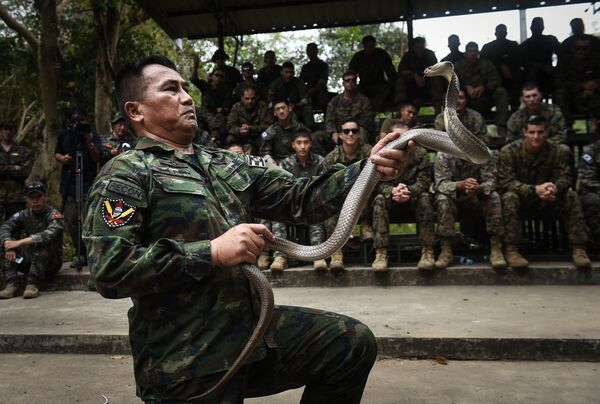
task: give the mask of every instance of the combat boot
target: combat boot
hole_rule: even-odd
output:
[[[276,256],[270,266],[270,270],[273,272],[282,272],[283,270],[288,268],[288,265],[286,257]]]
[[[433,270],[435,267],[434,249],[433,246],[424,246],[421,253],[421,257],[416,267],[420,270]]]
[[[506,245],[505,247],[504,256],[509,266],[513,268],[528,268],[529,263],[519,252],[516,246],[512,245]]]
[[[343,255],[342,250],[338,250],[331,256],[331,260],[329,265],[329,269],[333,271],[339,271],[344,270]]]
[[[1,291],[0,292],[0,299],[8,299],[16,297],[17,293],[17,288],[15,284],[10,283],[6,285],[6,287]]]
[[[24,292],[23,297],[25,299],[35,298],[39,296],[39,291],[36,285],[32,284],[27,284],[26,288]]]
[[[377,272],[380,271],[386,271],[388,268],[388,260],[387,249],[385,248],[379,248],[377,249],[376,250],[376,255],[375,259],[372,264],[372,269]]]
[[[369,240],[374,238],[374,231],[371,225],[369,224],[361,224],[360,227],[360,236],[361,240]]]
[[[572,249],[572,261],[574,265],[578,268],[591,268],[591,262],[588,256],[584,247],[574,246]]]
[[[327,270],[327,264],[325,260],[323,259],[312,262],[314,263],[313,264],[313,267],[315,271],[323,271]]]
[[[258,260],[257,265],[259,268],[259,269],[264,270],[268,269],[270,264],[270,258],[268,254],[269,253],[261,253],[259,256]]]
[[[434,264],[435,269],[445,269],[453,263],[454,257],[452,249],[452,239],[442,239],[441,244],[441,252],[438,258]]]
[[[490,263],[493,269],[502,270],[507,269],[507,264],[504,257],[502,250],[502,243],[499,237],[493,236],[490,240]]]

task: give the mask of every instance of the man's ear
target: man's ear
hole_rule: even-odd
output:
[[[132,122],[141,122],[143,119],[143,114],[140,107],[140,103],[137,101],[129,101],[125,103],[124,107],[124,111]]]

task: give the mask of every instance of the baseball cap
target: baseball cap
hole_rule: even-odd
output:
[[[24,194],[27,195],[31,194],[36,192],[45,194],[47,192],[45,186],[42,182],[38,181],[34,181],[26,185]]]
[[[121,112],[117,112],[114,116],[110,123],[114,124],[117,123],[119,121],[124,121],[124,118]]]

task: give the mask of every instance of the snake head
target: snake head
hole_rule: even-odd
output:
[[[452,62],[446,61],[444,62],[440,62],[428,67],[424,71],[424,76],[429,77],[441,76],[445,78],[449,81],[451,80],[454,71]]]

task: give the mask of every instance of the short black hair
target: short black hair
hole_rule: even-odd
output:
[[[281,68],[282,70],[287,68],[290,69],[295,70],[295,68],[293,63],[289,61],[285,61],[281,66]]]
[[[471,41],[466,44],[465,49],[466,51],[469,48],[476,48],[476,50],[479,50],[479,47],[477,43],[473,41]]]
[[[344,79],[349,76],[353,76],[356,77],[358,76],[356,72],[352,70],[348,70],[342,74],[342,79]]]
[[[371,35],[367,35],[363,37],[361,42],[362,42],[363,45],[368,43],[375,42],[376,44],[376,40],[374,36]]]
[[[423,37],[414,37],[411,42],[411,46],[417,44],[425,44],[425,38]]]
[[[541,125],[545,127],[545,128],[549,128],[548,127],[546,120],[543,116],[539,115],[532,115],[527,118],[527,119],[524,124],[523,129],[526,130],[529,124],[530,125]]]
[[[227,150],[232,147],[237,146],[243,149],[244,149],[244,144],[243,146],[242,142],[238,141],[234,139],[235,140],[232,140],[225,145],[225,149]]]
[[[341,123],[340,122],[338,129],[340,131],[342,130],[342,126],[348,123],[355,123],[360,130],[360,125],[356,119],[352,118],[349,118],[342,120]]]
[[[288,105],[288,106],[292,104],[291,103],[289,99],[284,97],[278,96],[279,97],[274,97],[271,102],[271,108],[274,109],[276,105],[280,103],[284,103]]]
[[[523,84],[521,92],[522,91],[528,91],[536,89],[541,92],[540,86],[537,83],[533,82],[525,82],[527,83]]]
[[[312,143],[312,138],[310,130],[301,128],[297,130],[296,131],[292,137],[292,142],[296,140],[297,138],[302,137],[307,137]]]
[[[146,66],[155,64],[164,66],[178,72],[177,68],[173,62],[167,58],[161,55],[150,55],[133,62],[125,63],[118,72],[115,79],[115,87],[119,111],[128,119],[124,109],[125,102],[141,99],[145,86],[143,74],[143,70]]]

